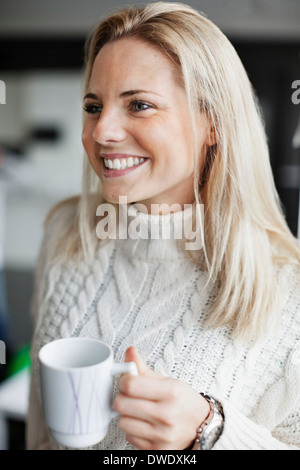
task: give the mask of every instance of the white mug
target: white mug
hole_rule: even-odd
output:
[[[39,353],[43,413],[50,432],[54,439],[65,446],[80,449],[96,444],[105,437],[111,419],[119,415],[112,408],[112,394],[113,376],[118,374],[127,373],[138,375],[136,364],[132,362],[118,364],[113,362],[113,352],[109,345],[99,340],[87,338],[75,338],[59,339],[51,342],[42,347]]]

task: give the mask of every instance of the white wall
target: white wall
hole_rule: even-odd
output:
[[[38,125],[55,126],[61,131],[62,139],[54,143],[38,143],[28,141],[24,146],[25,154],[22,160],[8,159],[9,164],[7,168],[9,176],[6,180],[6,212],[0,215],[5,228],[5,265],[10,268],[33,268],[42,235],[42,223],[46,214],[52,205],[63,198],[79,193],[81,188],[83,149],[81,141],[81,90],[82,78],[79,72],[49,73],[33,72],[15,75],[6,74],[1,76],[7,86],[7,97],[6,104],[0,106],[0,141],[14,145],[23,141],[31,129]]]

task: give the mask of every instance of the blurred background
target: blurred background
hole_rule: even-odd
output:
[[[87,0],[1,0],[0,5],[0,261],[0,339],[6,344],[6,357],[0,357],[0,430],[0,449],[23,449],[28,393],[29,352],[32,333],[30,314],[30,302],[33,290],[33,276],[37,255],[43,232],[43,221],[50,207],[61,199],[80,193],[83,152],[81,141],[81,120],[83,73],[83,48],[86,35],[99,18],[121,6],[135,2]],[[300,78],[300,0],[190,0],[185,2],[205,13],[230,39],[240,56],[259,99],[265,120],[275,181],[291,230],[297,237],[300,233],[299,203],[300,109],[300,92],[292,99],[292,84]],[[141,6],[148,2],[138,2]]]

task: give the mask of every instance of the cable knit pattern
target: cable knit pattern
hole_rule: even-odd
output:
[[[42,345],[59,337],[80,336],[102,339],[112,345],[116,362],[122,362],[127,347],[135,345],[148,365],[161,374],[185,381],[196,390],[210,394],[222,402],[225,414],[225,429],[213,449],[295,449],[300,447],[300,268],[286,265],[278,273],[278,283],[284,299],[281,328],[277,333],[255,344],[232,340],[229,328],[206,329],[204,325],[209,306],[213,304],[218,288],[210,285],[204,290],[208,274],[196,265],[183,250],[182,240],[130,239],[110,240],[100,244],[93,262],[76,265],[72,260],[62,265],[49,265],[46,257],[48,240],[59,235],[59,222],[63,223],[65,212],[72,209],[64,207],[48,227],[42,247],[38,270],[39,282],[35,297],[36,328],[32,348],[33,373],[28,421],[28,448],[61,448],[49,438],[41,416],[39,375],[37,354]],[[133,449],[118,428],[118,419],[113,419],[104,440],[92,449]],[[131,217],[142,225],[151,222],[164,226],[167,217],[136,213]],[[171,218],[173,228],[181,222],[181,213],[174,213]],[[190,217],[189,210],[182,215]],[[113,393],[117,393],[116,384]]]

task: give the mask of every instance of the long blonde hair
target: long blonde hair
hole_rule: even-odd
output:
[[[139,38],[159,48],[173,60],[186,91],[194,134],[194,149],[197,150],[197,115],[201,112],[205,114],[216,136],[217,143],[207,149],[206,162],[201,175],[195,165],[194,184],[196,202],[204,204],[204,246],[200,262],[204,263],[209,275],[209,281],[220,286],[218,295],[208,318],[208,325],[212,327],[231,325],[236,336],[257,337],[268,330],[277,322],[280,309],[275,267],[284,262],[300,263],[300,252],[299,245],[287,226],[273,180],[265,132],[256,98],[244,68],[234,48],[218,27],[200,13],[185,4],[157,2],[149,4],[143,8],[130,6],[112,14],[101,22],[93,31],[86,43],[86,89],[88,85],[94,61],[101,48],[107,43],[126,37]],[[84,165],[83,190],[78,208],[78,216],[67,228],[70,255],[76,251],[91,253],[97,242],[95,231],[95,208],[101,201],[101,187],[86,157]],[[66,238],[61,252],[66,253]]]

